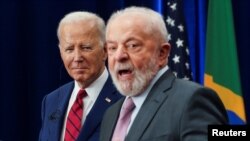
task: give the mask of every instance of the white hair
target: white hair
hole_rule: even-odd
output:
[[[98,34],[100,37],[101,47],[103,47],[105,42],[105,23],[103,19],[97,15],[96,14],[84,11],[74,11],[76,12],[72,12],[64,16],[59,23],[57,31],[57,35],[59,39],[60,38],[60,34],[62,25],[69,24],[76,22],[89,21],[93,21],[95,25],[93,26],[96,27],[98,30],[99,34]]]
[[[133,7],[129,7],[122,10],[117,11],[111,15],[111,16],[108,21],[107,26],[107,31],[108,31],[110,23],[118,17],[125,15],[136,14],[140,15],[140,16],[144,17],[146,23],[147,22],[148,22],[147,27],[142,27],[144,28],[150,32],[154,36],[156,36],[156,38],[159,38],[163,39],[164,42],[168,42],[168,32],[164,21],[162,15],[157,12],[145,7],[141,7],[131,6]],[[158,34],[158,37],[157,36]]]

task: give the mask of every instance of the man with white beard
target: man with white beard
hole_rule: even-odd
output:
[[[107,110],[102,122],[100,140],[103,141],[141,141],[203,141],[207,140],[207,125],[212,124],[227,124],[227,116],[226,111],[221,101],[215,91],[190,81],[178,79],[174,76],[167,64],[171,47],[167,40],[168,34],[165,24],[161,15],[151,9],[140,7],[130,7],[114,13],[110,18],[107,25],[106,34],[106,49],[108,56],[108,64],[112,79],[116,87],[126,98],[121,99]]]

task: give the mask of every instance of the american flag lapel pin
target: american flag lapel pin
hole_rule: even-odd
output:
[[[111,101],[111,99],[107,97],[106,96],[105,101],[107,101],[109,104]]]

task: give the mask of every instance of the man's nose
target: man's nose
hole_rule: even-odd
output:
[[[77,61],[83,61],[83,55],[81,51],[82,50],[75,50],[74,57],[76,62]]]
[[[118,47],[118,48],[115,54],[115,56],[116,60],[121,61],[127,60],[129,55],[128,56],[128,52],[123,48],[125,47],[122,46]]]

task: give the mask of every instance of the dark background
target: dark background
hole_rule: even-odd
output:
[[[107,20],[112,12],[121,8],[132,5],[145,6],[156,10],[160,6],[166,5],[164,0],[85,0],[1,0],[0,3],[0,140],[7,141],[37,141],[41,122],[40,117],[41,101],[44,96],[61,85],[71,80],[68,76],[62,64],[57,46],[58,42],[56,34],[57,26],[60,19],[66,14],[72,11],[83,10],[94,12]],[[250,1],[246,0],[232,0],[233,9],[239,61],[242,87],[247,113],[248,121],[250,121],[250,93],[249,80],[250,64],[247,56],[250,55],[249,42],[250,26],[250,15],[249,13]],[[186,4],[197,6],[194,0],[184,0]],[[195,72],[200,72],[200,65],[193,65],[192,68]],[[195,81],[201,83],[200,76],[195,73]],[[191,52],[191,56],[200,56]],[[190,7],[186,8],[186,10],[190,10]],[[191,21],[187,24],[193,24]],[[194,62],[196,60],[190,59]],[[191,17],[185,17],[188,19]]]

